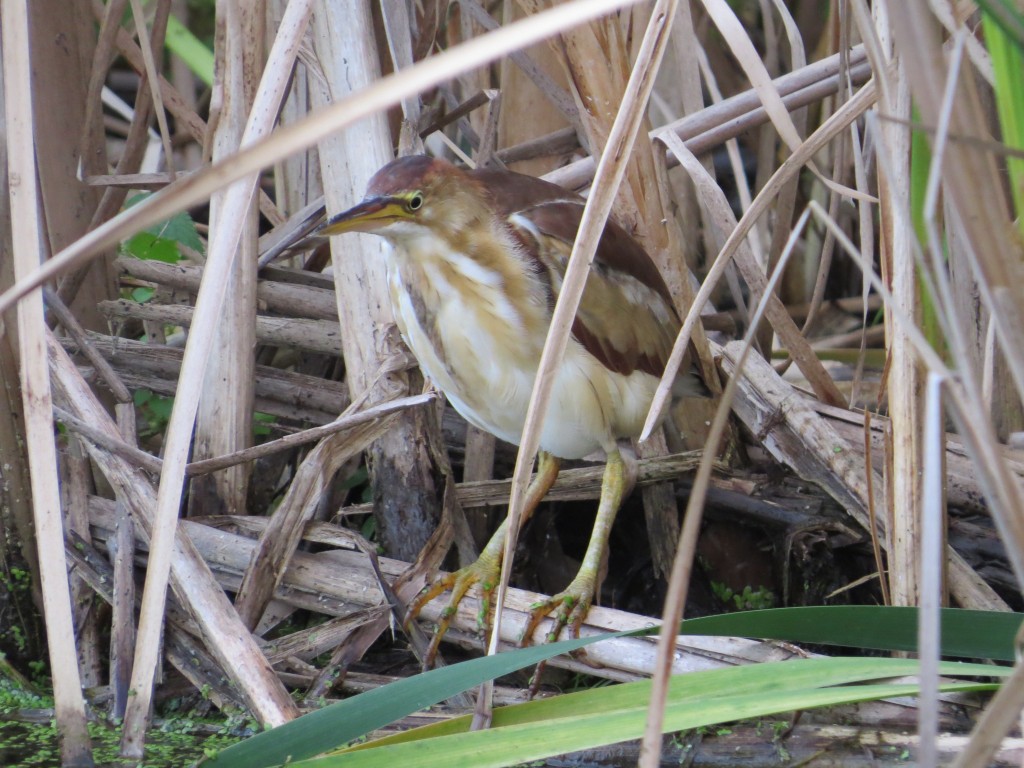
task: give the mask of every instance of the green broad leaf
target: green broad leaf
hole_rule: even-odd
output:
[[[123,247],[127,253],[140,259],[175,264],[182,258],[175,241],[155,236],[151,232],[145,231],[136,234],[124,242]]]
[[[609,637],[656,632],[656,628],[639,632],[610,634],[516,650],[427,672],[337,703],[226,749],[206,764],[253,768],[303,760],[364,737],[370,732],[494,678]],[[776,692],[804,691],[813,694],[795,703],[788,697],[768,713],[843,702],[830,699],[816,705],[819,688],[915,674],[917,661],[885,658],[802,659],[693,673],[675,678],[672,695],[693,701],[698,713],[712,700],[745,695],[765,705]],[[822,608],[795,608],[755,611],[684,621],[684,634],[720,634],[911,651],[916,645],[916,609],[842,606]],[[1004,658],[1021,619],[1021,615],[948,609],[943,612],[943,641],[946,654],[982,658]],[[503,709],[501,718],[542,719],[546,729],[562,707],[574,715],[591,711],[603,717],[618,707],[647,707],[636,702],[646,696],[646,682],[628,686],[612,686]],[[1000,676],[1006,668],[948,662],[941,667],[944,675]],[[434,725],[434,735],[452,734],[465,727],[457,719]],[[698,725],[767,713],[734,714]],[[877,697],[858,685],[858,701]],[[517,754],[515,763],[539,758]],[[593,745],[563,747],[562,752]],[[393,743],[413,737],[403,734]],[[989,647],[995,654],[981,652]]]
[[[272,432],[271,426],[276,423],[277,417],[270,414],[259,412],[254,412],[253,417],[253,432],[256,437],[264,437],[270,435]]]
[[[718,615],[686,620],[681,627],[681,634],[747,637],[871,649],[913,651],[917,649],[917,609],[909,607],[861,606],[828,606],[771,609]],[[1024,619],[1024,614],[946,608],[941,610],[941,651],[943,656],[1014,661],[1014,638]]]
[[[124,250],[140,258],[153,259],[174,263],[181,259],[177,244],[181,244],[200,253],[205,253],[203,242],[190,215],[182,211],[167,220],[149,227],[126,241]],[[140,193],[131,197],[126,201],[125,208],[129,208],[146,199],[150,193]],[[152,255],[147,255],[147,249],[152,251]],[[169,259],[173,248],[173,260]]]
[[[550,722],[541,722],[504,728],[455,734],[425,741],[406,743],[288,763],[289,768],[386,768],[409,764],[418,768],[449,768],[453,766],[472,766],[476,768],[501,768],[639,738],[643,735],[648,713],[646,707],[607,715],[590,715]],[[663,733],[808,708],[845,704],[890,697],[911,695],[917,691],[914,685],[887,684],[825,689],[789,691],[769,699],[759,695],[727,696],[704,702],[690,701],[666,707]],[[946,692],[978,689],[975,684],[949,684],[940,689]]]
[[[507,766],[641,737],[646,720],[650,682],[644,681],[496,709],[490,730],[469,732],[470,717],[462,717],[391,736],[309,761],[289,761],[288,766],[382,766],[412,764],[420,768],[432,766],[471,765],[475,768]],[[918,662],[900,659],[831,658],[800,660],[714,670],[675,677],[670,690],[664,732],[719,724],[800,709],[915,694],[918,687],[910,684],[835,685],[914,674]],[[979,665],[946,663],[940,672],[945,675],[1006,675],[1010,669]],[[970,682],[943,684],[942,691],[991,690],[994,686]]]

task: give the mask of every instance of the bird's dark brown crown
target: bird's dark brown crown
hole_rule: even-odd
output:
[[[465,175],[462,170],[444,160],[423,155],[413,155],[396,159],[379,170],[370,180],[367,190],[367,197],[387,196],[424,187],[430,188],[441,179],[457,179]]]

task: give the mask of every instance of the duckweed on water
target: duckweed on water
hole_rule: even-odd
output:
[[[145,760],[141,765],[147,768],[179,768],[193,764],[206,755],[222,750],[239,740],[239,736],[219,733],[211,734],[209,724],[196,725],[189,722],[188,727],[156,728],[147,733]],[[0,722],[0,764],[9,768],[59,768],[60,760],[54,723]],[[136,766],[135,762],[123,762],[118,760],[119,730],[100,723],[89,723],[89,731],[92,741],[95,764],[105,766]]]
[[[17,687],[8,680],[0,678],[0,765],[9,768],[59,768],[60,760],[55,723],[52,718],[53,704],[51,697],[33,693]],[[164,719],[147,734],[144,768],[180,768],[193,764],[206,755],[225,749],[251,732],[243,723],[229,718],[221,721],[176,716]],[[89,722],[89,728],[96,765],[113,767],[138,765],[133,762],[123,762],[118,759],[120,730],[102,722]]]

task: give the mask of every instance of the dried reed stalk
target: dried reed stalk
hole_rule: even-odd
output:
[[[38,547],[44,613],[48,632],[48,644],[62,764],[81,765],[91,763],[91,749],[79,671],[67,567],[63,552],[63,525],[54,433],[50,382],[47,370],[46,335],[42,296],[38,293],[18,305],[17,324],[22,400],[36,542]],[[37,183],[35,134],[37,129],[33,104],[30,13],[27,4],[16,2],[3,3],[2,45],[7,167],[14,272],[16,279],[23,279],[43,261],[39,190]]]
[[[205,371],[194,431],[193,459],[202,460],[248,448],[252,440],[256,333],[256,284],[259,219],[258,207],[254,196],[240,214],[238,241],[229,247],[238,250],[225,289],[222,315],[214,327],[197,327],[196,332],[213,335],[212,344],[219,352],[210,357]],[[211,135],[208,140],[213,163],[238,151],[264,63],[265,9],[262,4],[229,4],[217,16],[213,94],[211,98]],[[191,481],[189,493],[189,514],[208,514],[216,510],[241,512],[245,511],[252,465],[245,463]],[[229,242],[219,238],[219,228],[237,226],[224,218],[234,214],[228,207],[228,192],[222,189],[210,199],[210,245]],[[221,258],[211,250],[207,257],[215,262]]]

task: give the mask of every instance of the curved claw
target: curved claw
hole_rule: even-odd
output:
[[[532,606],[529,618],[519,642],[521,646],[528,644],[542,621],[557,609],[557,613],[553,616],[555,624],[552,629],[545,637],[544,642],[549,643],[556,641],[564,628],[569,626],[573,638],[578,638],[580,629],[593,601],[593,586],[585,581],[579,584],[575,581],[564,591]]]
[[[490,629],[488,621],[492,594],[496,586],[500,566],[490,558],[482,556],[475,563],[449,574],[424,588],[409,606],[404,626],[409,626],[429,602],[449,589],[451,593],[447,606],[442,610],[438,624],[424,660],[424,667],[432,666],[441,642],[451,623],[464,596],[474,584],[481,583],[481,607],[477,617],[478,626],[486,636]]]
[[[508,525],[507,519],[494,534],[475,563],[450,574],[428,586],[417,596],[408,609],[404,626],[408,628],[428,602],[447,590],[453,591],[448,604],[441,614],[436,630],[424,661],[425,666],[429,667],[436,656],[439,645],[457,611],[459,603],[473,584],[481,583],[481,607],[477,617],[477,622],[485,637],[489,637],[491,629],[490,623],[491,597],[499,581],[501,565]],[[528,520],[537,505],[550,488],[558,474],[561,460],[542,450],[540,457],[538,471],[528,490],[523,512],[522,522]]]

